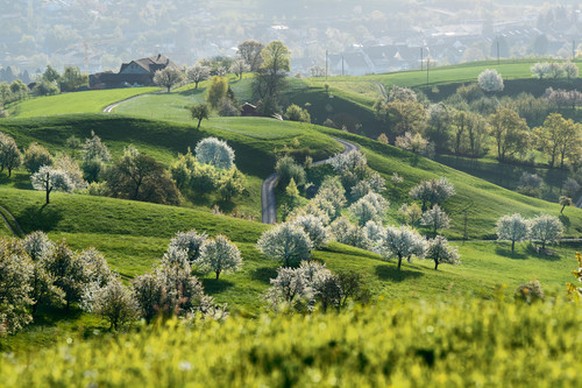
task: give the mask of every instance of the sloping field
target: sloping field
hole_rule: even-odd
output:
[[[145,87],[143,88],[135,88],[104,90],[75,92],[73,93],[66,93],[53,96],[34,98],[24,101],[16,105],[13,109],[13,115],[22,118],[62,115],[78,113],[96,113],[100,112],[109,105],[138,95],[155,92],[160,89],[152,87]]]

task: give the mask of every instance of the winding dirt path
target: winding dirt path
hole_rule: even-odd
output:
[[[143,93],[145,94],[141,94],[130,97],[116,102],[109,105],[104,108],[102,112],[105,113],[112,113],[115,108],[116,108],[123,103],[129,101],[152,93]]]
[[[275,188],[279,178],[278,174],[273,173],[263,182],[261,195],[262,209],[262,222],[266,224],[272,224],[276,223],[276,203]],[[344,150],[341,154],[345,154],[351,151],[358,149],[358,146],[348,141],[337,138],[333,138],[344,146]],[[332,158],[327,158],[313,163],[313,166],[316,166],[329,163]]]

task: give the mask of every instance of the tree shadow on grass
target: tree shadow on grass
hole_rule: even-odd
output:
[[[24,190],[31,190],[32,186],[30,178],[28,175],[16,174],[9,178],[8,179],[7,175],[0,175],[0,184],[8,184],[13,183],[14,188]]]
[[[396,266],[383,265],[379,265],[375,267],[376,275],[382,280],[388,280],[397,282],[401,282],[408,279],[413,279],[418,278],[424,276],[424,274],[418,271],[412,271],[404,268],[399,271]]]
[[[193,96],[202,94],[205,90],[207,88],[202,88],[200,87],[196,89],[191,89],[183,91],[178,92],[179,95],[186,96]]]
[[[223,292],[234,286],[234,283],[230,281],[221,279],[209,279],[207,278],[202,280],[205,292],[212,294],[218,294]]]
[[[546,246],[543,250],[541,246],[542,245],[530,244],[527,247],[527,252],[532,256],[539,259],[551,261],[556,261],[560,260],[560,255],[550,247]]]
[[[495,251],[497,255],[513,259],[520,260],[524,260],[529,258],[529,255],[522,253],[516,252],[518,251],[511,252],[511,249],[508,248],[503,246],[496,246]]]
[[[25,209],[18,219],[19,222],[25,232],[40,230],[47,232],[55,228],[62,218],[62,214],[55,209],[50,207],[50,205],[44,205],[40,207],[36,206],[31,206]]]
[[[562,223],[567,230],[571,225],[571,222],[569,217],[563,214],[560,214],[559,219]]]
[[[50,306],[46,306],[40,305],[34,317],[34,324],[37,326],[53,326],[60,322],[67,321],[76,321],[80,318],[83,313],[84,312],[80,309],[72,307],[69,309],[61,308]]]
[[[217,204],[220,210],[224,213],[229,214],[233,212],[236,207],[236,205],[234,202],[230,201],[219,200],[216,204]]]
[[[251,276],[252,280],[257,280],[267,284],[270,284],[270,279],[276,278],[277,276],[277,270],[276,268],[268,267],[262,267],[256,269],[252,271]]]

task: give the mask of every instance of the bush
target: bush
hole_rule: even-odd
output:
[[[531,174],[527,172],[523,172],[518,182],[517,191],[523,194],[528,195],[534,197],[539,197],[541,193],[541,189],[543,184],[543,179],[535,173]]]
[[[140,153],[137,149],[130,146],[125,149],[124,154],[121,159],[108,169],[105,175],[110,195],[114,197],[119,198],[164,204],[176,205],[180,203],[180,193],[171,178],[169,174],[161,164],[151,157]]]
[[[524,302],[528,304],[539,301],[544,301],[545,297],[541,284],[538,280],[534,280],[524,284],[520,285],[516,290],[514,295],[516,299]]]
[[[395,145],[400,148],[417,154],[425,154],[427,150],[429,143],[423,136],[419,133],[412,134],[411,132],[406,132],[403,136],[396,137],[395,141]]]
[[[12,170],[20,166],[22,162],[22,156],[18,147],[14,139],[10,136],[0,132],[0,171],[8,170],[8,176],[10,177],[12,173]]]
[[[361,248],[367,248],[367,241],[364,234],[363,230],[350,222],[347,218],[343,217],[338,217],[330,226],[330,230],[333,237],[336,241],[348,245]]]
[[[446,200],[455,194],[454,186],[444,177],[437,179],[433,179],[426,181],[422,181],[410,190],[409,194],[413,199],[420,200],[422,204],[422,212],[426,211],[429,204],[433,206],[436,204],[442,205]]]
[[[28,147],[24,152],[24,165],[31,174],[36,172],[43,166],[49,166],[53,164],[53,158],[49,151],[44,147],[37,143],[31,143]]]
[[[535,240],[541,242],[543,251],[548,243],[556,243],[562,236],[564,229],[563,225],[557,217],[546,215],[541,215],[529,221],[529,236],[531,240]]]
[[[329,237],[327,230],[322,222],[321,218],[311,214],[303,215],[294,218],[291,222],[292,224],[301,228],[307,234],[313,245],[313,249],[318,249],[325,245],[328,241]]]
[[[230,201],[234,197],[241,194],[245,191],[246,181],[245,176],[235,167],[226,170],[222,170],[217,182],[218,190],[223,201]]]
[[[199,260],[200,264],[200,268],[206,271],[215,273],[217,279],[219,279],[220,274],[224,272],[238,272],[242,266],[243,262],[239,249],[227,237],[220,235],[214,238],[206,240],[202,245],[200,249],[200,256]]]
[[[305,185],[306,181],[306,176],[305,169],[300,165],[290,156],[284,156],[277,160],[275,170],[279,176],[279,183],[282,187],[286,187],[292,179],[293,179],[298,187]]]
[[[0,336],[17,332],[33,320],[30,312],[30,308],[34,302],[30,297],[34,266],[27,254],[17,242],[1,238],[0,243]]]
[[[387,227],[380,244],[379,249],[384,259],[397,258],[398,260],[398,271],[401,267],[402,259],[406,258],[410,261],[411,257],[414,255],[418,257],[424,257],[427,248],[425,239],[417,233],[414,229],[406,226],[402,226],[398,228],[394,227]]]
[[[33,94],[36,96],[47,96],[56,95],[60,93],[60,89],[56,82],[53,82],[45,80],[40,80],[42,81],[37,82],[33,89]]]
[[[357,220],[359,225],[361,226],[365,225],[368,221],[377,220],[382,221],[389,204],[382,196],[373,192],[370,192],[364,196],[350,206],[348,210],[353,217]]]
[[[201,246],[208,237],[206,233],[199,233],[194,229],[186,232],[178,232],[170,241],[167,252],[171,250],[179,250],[184,251],[190,264],[192,265],[197,263],[199,259]]]
[[[514,252],[515,242],[523,241],[529,236],[529,226],[527,221],[519,214],[516,213],[512,215],[506,215],[497,220],[496,227],[496,233],[499,240],[508,240],[512,242],[511,252]]]
[[[436,235],[440,229],[448,229],[450,225],[450,219],[446,212],[441,209],[437,204],[432,208],[423,213],[421,221],[421,224],[430,228],[433,234]]]
[[[110,329],[117,330],[134,321],[139,315],[139,306],[132,292],[124,286],[118,278],[115,278],[106,285],[106,286],[95,291],[89,311],[99,315],[110,323]]]
[[[278,309],[292,308],[297,311],[307,312],[313,310],[318,298],[325,286],[327,281],[332,277],[332,273],[324,265],[314,262],[303,263],[297,268],[282,268],[278,269],[276,278],[271,280],[271,286],[267,293],[267,299],[273,308]]]
[[[221,169],[228,169],[234,166],[235,155],[234,151],[226,142],[213,137],[208,137],[197,143],[195,150],[196,157],[199,162],[203,164],[209,164]]]
[[[501,76],[496,70],[491,69],[487,69],[479,74],[478,79],[478,84],[480,88],[486,92],[493,93],[502,91],[504,88],[503,78]]]
[[[447,239],[442,236],[436,236],[434,239],[429,241],[425,257],[433,260],[435,264],[434,270],[437,270],[439,264],[443,263],[452,264],[459,264],[459,255],[457,249],[449,245]]]
[[[174,316],[184,316],[197,312],[204,313],[212,309],[213,299],[205,295],[202,284],[196,277],[191,274],[192,270],[184,251],[170,249],[164,256],[160,265],[150,274],[145,274],[138,277],[133,281],[133,288],[140,310],[140,314],[147,322],[151,322],[155,317],[166,318]]]
[[[218,108],[217,106],[219,116],[229,117],[240,116],[241,112],[240,109],[235,102],[228,98],[225,98],[220,101]]]
[[[292,105],[288,106],[285,112],[285,117],[291,121],[304,122],[311,123],[311,118],[309,112],[305,109],[302,108],[294,104],[290,104]]]
[[[313,244],[308,236],[300,226],[288,223],[278,225],[271,229],[263,233],[257,243],[258,250],[266,256],[271,259],[282,261],[284,266],[297,265],[303,260],[309,260]]]

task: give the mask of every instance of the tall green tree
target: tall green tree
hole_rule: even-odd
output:
[[[238,45],[238,50],[237,54],[249,67],[251,72],[255,72],[259,70],[263,60],[261,53],[264,47],[263,43],[253,40],[247,40]]]
[[[208,119],[209,117],[209,109],[207,104],[196,104],[190,107],[190,109],[191,115],[193,120],[198,120],[197,125],[197,129],[200,129],[200,126],[203,119]]]
[[[491,133],[495,140],[497,148],[497,156],[499,161],[505,161],[516,155],[522,155],[529,150],[530,144],[530,138],[529,129],[525,120],[520,117],[514,110],[504,107],[500,107],[494,114],[490,116]]]
[[[114,164],[106,173],[106,179],[109,192],[114,197],[141,201],[175,205],[179,203],[180,199],[179,192],[169,174],[162,165],[149,156],[142,154],[130,145],[125,151],[121,159]]]
[[[78,67],[69,66],[71,67],[66,67],[59,81],[60,88],[62,92],[69,92],[77,90],[84,86],[88,86],[88,77],[86,74],[82,74]]]
[[[567,157],[571,156],[577,152],[582,144],[582,128],[569,119],[565,119],[560,113],[552,113],[547,117],[542,126],[535,129],[535,137],[537,145],[543,152],[549,156],[549,163],[550,167],[554,167],[559,158],[561,167],[563,167]]]
[[[228,81],[225,77],[215,76],[210,80],[210,84],[208,88],[207,101],[212,109],[218,109],[222,101],[227,98],[228,88]]]
[[[161,87],[165,87],[168,93],[170,92],[172,87],[182,82],[184,78],[183,72],[177,69],[169,67],[166,67],[165,69],[157,71],[154,76],[153,80],[154,84],[155,84]]]
[[[263,107],[269,109],[262,109],[267,113],[274,113],[265,110],[275,110],[278,105],[278,98],[281,91],[284,86],[284,80],[287,74],[290,70],[290,50],[280,41],[273,41],[261,50],[261,57],[263,62],[256,73],[254,84],[254,89],[255,93],[263,102]]]

